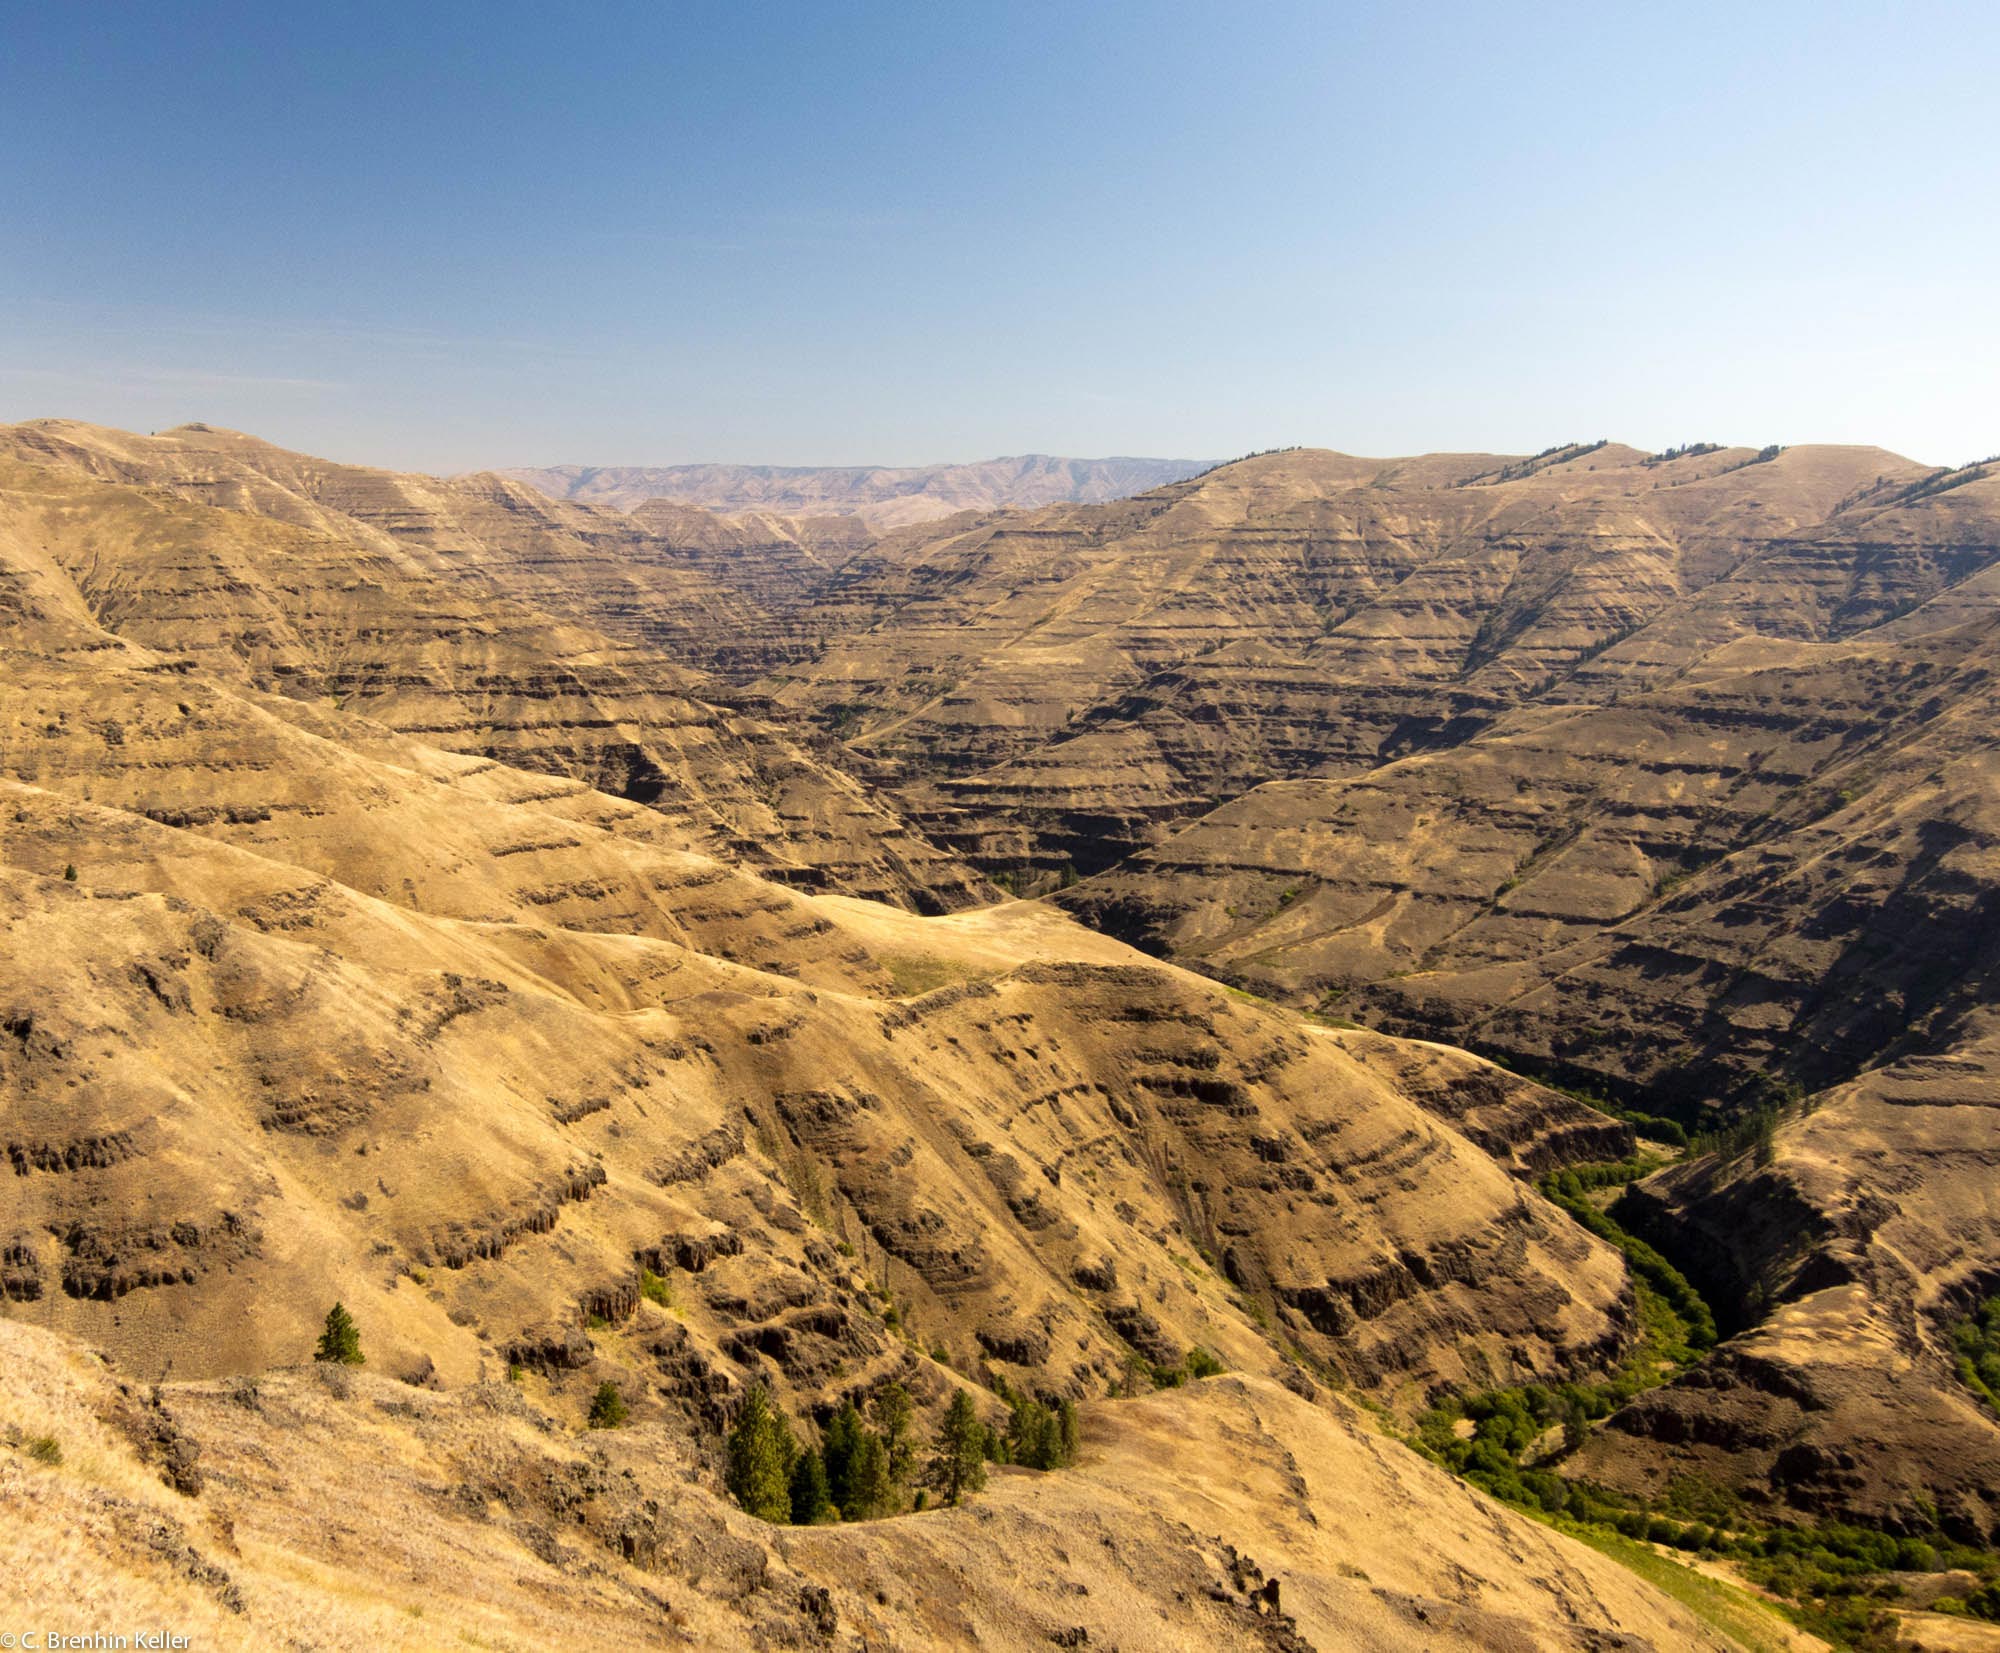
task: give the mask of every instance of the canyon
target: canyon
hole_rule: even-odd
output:
[[[1977,1553],[2000,1548],[2000,1418],[1961,1377],[1954,1330],[1999,1288],[2000,464],[1934,469],[1874,448],[1562,445],[1540,454],[1367,459],[1300,448],[1168,475],[1057,461],[984,477],[593,470],[424,477],[323,461],[200,424],[148,436],[42,419],[0,430],[0,1106],[11,1171],[0,1231],[9,1442],[61,1441],[62,1468],[0,1454],[12,1581],[57,1532],[86,1533],[99,1601],[203,1625],[217,1645],[270,1646],[315,1624],[421,1647],[442,1615],[500,1646],[530,1645],[572,1611],[600,1645],[1644,1648],[1820,1645],[1723,1582],[1710,1612],[1613,1560],[1563,1488],[1657,1512],[1720,1488],[1740,1530],[1848,1528]],[[722,1494],[721,1440],[754,1384],[806,1430],[894,1383],[929,1425],[960,1394],[996,1425],[1019,1393],[1081,1404],[1081,1450],[1066,1470],[1004,1468],[965,1506],[797,1530],[758,1523]],[[1513,1509],[1412,1447],[1437,1408],[1503,1392],[1604,1393],[1660,1344],[1653,1253],[1713,1314],[1716,1332],[1545,1452],[1555,1506]],[[365,1369],[313,1362],[313,1337],[336,1298],[364,1329]],[[625,1429],[583,1427],[604,1383],[631,1404]],[[1615,1167],[1585,1211],[1560,1178]]]

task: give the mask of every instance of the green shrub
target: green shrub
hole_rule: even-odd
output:
[[[1228,1370],[1220,1358],[1204,1346],[1196,1345],[1187,1352],[1184,1363],[1189,1379],[1200,1380],[1218,1375]]]
[[[601,1383],[593,1398],[588,1415],[588,1426],[593,1429],[616,1429],[624,1424],[628,1416],[628,1408],[617,1385],[607,1380]]]
[[[1962,1381],[1994,1411],[2000,1414],[2000,1294],[1987,1299],[1953,1329],[1952,1336],[1957,1368]]]
[[[1896,1570],[1929,1573],[1937,1570],[1938,1564],[1937,1552],[1932,1545],[1922,1540],[1911,1538],[1904,1538],[1898,1542],[1896,1559],[1894,1565]]]
[[[1542,1187],[1548,1197],[1582,1225],[1623,1251],[1633,1273],[1647,1283],[1685,1323],[1689,1347],[1699,1351],[1712,1348],[1720,1336],[1711,1310],[1686,1277],[1652,1246],[1625,1231],[1612,1216],[1602,1211],[1585,1198],[1581,1179],[1575,1171],[1567,1170],[1544,1179]]]
[[[1963,1609],[1972,1616],[1994,1622],[2000,1622],[2000,1581],[1989,1581],[1966,1596]]]

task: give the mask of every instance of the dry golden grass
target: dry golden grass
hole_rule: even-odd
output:
[[[1242,1582],[1274,1577],[1299,1633],[1315,1646],[1582,1653],[1616,1631],[1633,1650],[1727,1649],[1699,1619],[1586,1548],[1489,1502],[1378,1434],[1341,1402],[1314,1407],[1269,1382],[1227,1375],[1140,1400],[1091,1407],[1078,1466],[1046,1475],[1004,1470],[966,1507],[840,1528],[767,1529],[719,1501],[693,1444],[665,1424],[571,1435],[520,1392],[437,1395],[358,1372],[269,1374],[251,1397],[236,1383],[166,1386],[165,1413],[197,1444],[206,1486],[192,1498],[168,1490],[108,1419],[140,1397],[72,1344],[23,1326],[0,1322],[1,1427],[58,1432],[75,1450],[56,1470],[0,1455],[0,1614],[72,1633],[145,1622],[215,1648],[492,1648],[816,1645],[809,1597],[823,1588],[841,1634],[880,1649],[1042,1649],[1055,1633],[1085,1628],[1092,1644],[1184,1650],[1263,1645],[1263,1625]],[[631,1562],[619,1552],[619,1534],[644,1530],[658,1542]]]

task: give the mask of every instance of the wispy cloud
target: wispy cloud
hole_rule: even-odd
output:
[[[724,227],[659,229],[632,227],[607,227],[598,232],[597,239],[673,248],[688,252],[725,255],[759,255],[780,252],[822,250],[876,240],[913,226],[908,214],[889,212],[858,213],[813,209],[800,209],[749,215]]]
[[[353,387],[343,382],[305,377],[226,373],[188,369],[127,367],[112,369],[86,367],[62,369],[0,364],[0,379],[13,378],[65,384],[74,383],[132,391],[166,391],[257,388],[322,393],[348,390]]]
[[[143,340],[182,339],[210,344],[225,340],[247,347],[354,347],[438,356],[451,355],[485,359],[499,353],[555,362],[602,362],[613,358],[588,354],[545,340],[479,333],[455,333],[338,318],[279,319],[164,308],[110,311],[89,302],[37,296],[25,302],[63,320],[57,326],[101,340]]]

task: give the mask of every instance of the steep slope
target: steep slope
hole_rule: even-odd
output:
[[[1782,580],[1742,569],[1880,474],[1921,476],[1921,470],[1872,449],[1792,450],[1767,460],[1741,449],[1654,465],[1633,450],[1602,447],[1547,459],[1521,475],[1486,455],[1383,462],[1308,452],[1266,455],[1123,504],[999,519],[927,541],[898,535],[849,562],[814,598],[836,638],[822,658],[774,677],[774,693],[827,719],[936,833],[984,861],[1048,879],[1068,865],[1090,873],[1259,781],[1363,770],[1403,750],[1459,741],[1515,704],[1562,693],[1567,677],[1733,574],[1760,605],[1751,617],[1718,604],[1738,632],[1770,610],[1789,616],[1791,635],[1813,635],[1801,593],[1819,589],[1789,561]],[[1869,586],[1888,604],[1930,595],[1948,574],[1877,557]],[[1683,665],[1701,645],[1691,637],[1676,657]]]
[[[630,517],[667,545],[678,562],[746,600],[760,618],[754,624],[708,642],[706,658],[714,670],[736,682],[751,679],[767,671],[811,660],[826,646],[826,617],[813,611],[815,593],[874,541],[860,517],[789,518],[758,513],[726,518],[672,500],[652,499],[635,506]]]
[[[598,1358],[577,1333],[583,1314],[630,1315],[640,1258],[697,1257],[715,1235],[729,1243],[688,1304],[695,1343],[662,1352],[658,1383],[698,1412],[760,1370],[814,1402],[857,1377],[906,1369],[916,1354],[881,1328],[866,1281],[894,1294],[907,1335],[971,1368],[994,1362],[1064,1389],[1096,1392],[1137,1352],[1167,1364],[1197,1340],[1265,1370],[1278,1365],[1247,1319],[1246,1300],[1265,1302],[1317,1356],[1373,1389],[1590,1367],[1616,1351],[1628,1317],[1618,1262],[1362,1068],[1158,971],[1117,964],[1025,964],[891,1008],[640,938],[552,930],[524,919],[434,919],[236,850],[28,789],[9,786],[10,862],[79,864],[79,879],[8,873],[9,1290],[20,1313],[106,1345],[137,1371],[249,1370],[299,1355],[323,1298],[339,1295],[369,1320],[389,1370],[437,1369],[462,1382],[495,1350],[581,1368]],[[1222,1275],[1174,1254],[1214,1247]],[[613,1366],[657,1357],[615,1345]],[[834,942],[804,914],[809,948]]]
[[[1744,1091],[1766,1072],[1815,1089],[1936,1036],[1992,986],[1982,940],[1995,891],[1995,690],[2000,608],[1983,620],[1822,645],[1732,643],[1657,691],[1628,693],[1600,707],[1524,709],[1458,748],[1396,761],[1353,780],[1268,783],[1066,899],[1114,930],[1278,992],[1340,999],[1346,1010],[1526,1057],[1540,1065],[1679,1105]]]
[[[803,1421],[898,1379],[931,1411],[969,1382],[1091,1400],[1176,1368],[1197,1343],[1243,1374],[1128,1430],[1105,1482],[1210,1511],[1183,1467],[1146,1468],[1175,1431],[1280,1466],[1297,1439],[1364,1476],[1312,1408],[1333,1378],[1406,1418],[1443,1394],[1609,1378],[1658,1331],[1619,1254],[1540,1195],[1541,1175],[1634,1152],[1632,1128],[1434,1037],[1699,1125],[1765,1109],[1766,1127],[1641,1179],[1613,1208],[1694,1277],[1733,1337],[1584,1437],[1563,1471],[1649,1498],[1713,1481],[1786,1518],[1840,1516],[1994,1542],[2000,1426],[1967,1398],[1947,1357],[1950,1323],[1998,1282],[1990,1028],[2000,818],[2000,476],[1928,473],[1867,449],[1648,456],[1602,444],[1522,459],[1273,454],[1131,500],[906,528],[867,542],[661,507],[648,525],[483,482],[356,475],[221,432],[137,438],[41,424],[8,432],[0,499],[0,1117],[14,1174],[0,1218],[0,1289],[11,1316],[105,1348],[140,1379],[207,1379],[295,1363],[337,1294],[367,1325],[372,1370],[461,1393],[513,1371],[545,1416],[571,1421],[612,1380],[683,1473],[712,1488],[716,1433],[754,1380]],[[1119,1501],[1101,1609],[1055,1628],[1134,1637],[1140,1600],[1189,1645],[1403,1608],[1326,1578],[1337,1493],[1310,1488],[1263,1545],[1291,1544],[1295,1625],[1210,1613],[1211,1525]],[[1472,1639],[1517,1637],[1554,1607],[1587,1646],[1616,1612],[1553,1571],[1477,1589],[1420,1568],[1394,1587]],[[713,1566],[794,1581],[745,1610],[773,1636],[816,1636],[817,1588],[872,1566],[855,1535],[797,1533]],[[948,1582],[981,1545],[956,1518],[887,1533],[880,1565],[935,1579],[936,1615],[878,1629],[945,1640],[1027,1598]],[[676,589],[771,675],[732,702],[711,674],[668,661]],[[1072,1509],[1024,1478],[989,1515],[1047,1570]],[[930,837],[1033,889],[1090,873],[1054,903],[1001,903]],[[1215,976],[1367,1025],[1326,1026],[1216,986]],[[606,1505],[629,1560],[658,1536],[619,1495]],[[649,556],[686,582],[619,580]]]
[[[1906,1057],[1815,1099],[1804,1116],[1782,1125],[1766,1149],[1708,1158],[1660,1173],[1628,1194],[1619,1211],[1646,1232],[1670,1232],[1719,1300],[1756,1324],[1700,1369],[1622,1410],[1583,1456],[1578,1472],[1641,1492],[1697,1475],[1781,1509],[1867,1518],[1901,1531],[1923,1531],[1935,1524],[1970,1542],[1989,1542],[2000,1529],[2000,1421],[1958,1377],[1950,1330],[2000,1285],[2000,1032],[1989,1000],[1944,1054]]]
[[[1938,474],[1870,449],[1726,450],[1656,457],[1604,445],[1518,460],[1445,457],[1408,465],[1317,454],[1268,455],[1134,501],[885,537],[817,589],[835,638],[822,658],[773,677],[774,694],[815,711],[935,835],[1021,887],[1048,889],[1098,928],[1241,985],[1406,1036],[1445,1038],[1677,1120],[1689,1130],[1778,1108],[1775,1162],[1711,1153],[1641,1184],[1618,1210],[1699,1279],[1736,1339],[1673,1386],[1629,1407],[1578,1461],[1577,1472],[1652,1495],[1704,1474],[1796,1516],[1853,1516],[1914,1531],[1947,1509],[1961,1534],[1991,1536],[1994,1428],[1956,1381],[1941,1329],[2000,1277],[2000,1243],[1973,1188],[1995,1151],[1977,1018],[1994,1000],[2000,603],[2000,474],[1987,465]],[[1426,1100],[1518,1168],[1534,1166],[1533,1118],[1435,1089]]]
[[[912,467],[785,467],[705,464],[664,467],[561,466],[503,471],[554,498],[631,510],[651,500],[679,501],[726,513],[765,512],[798,517],[854,515],[878,530],[908,526],[970,510],[1040,506],[1064,501],[1103,502],[1175,481],[1207,468],[1209,461],[1124,458],[1080,459],[1027,455],[967,464]]]
[[[339,1293],[373,1320],[385,1364],[466,1379],[501,1352],[580,1372],[595,1360],[581,1322],[630,1315],[640,1265],[706,1267],[684,1347],[622,1353],[702,1414],[759,1370],[811,1405],[865,1374],[931,1368],[930,1351],[1093,1393],[1137,1354],[1168,1365],[1197,1341],[1261,1370],[1284,1369],[1254,1316],[1275,1317],[1308,1356],[1387,1396],[1495,1374],[1553,1374],[1610,1360],[1630,1333],[1630,1296],[1619,1261],[1352,1055],[1036,907],[1012,906],[933,923],[872,903],[789,894],[690,851],[652,812],[581,787],[442,752],[342,711],[256,691],[232,655],[216,671],[109,636],[53,555],[7,555],[5,924],[8,1292],[22,1313],[107,1346],[138,1371],[247,1371],[298,1354],[322,1296]],[[884,1328],[869,1286],[894,1294],[902,1336]]]
[[[0,534],[16,553],[70,586],[72,606],[124,637],[173,654],[210,675],[306,701],[328,702],[442,745],[570,778],[651,806],[673,821],[688,844],[733,857],[811,887],[830,887],[941,911],[980,898],[980,880],[909,828],[863,784],[781,727],[701,699],[710,682],[639,643],[622,643],[499,594],[486,579],[451,573],[442,554],[321,533],[241,510],[187,504],[167,489],[100,483],[78,474],[95,450],[71,443],[64,470],[0,460]],[[105,447],[143,442],[109,435]]]
[[[196,424],[146,436],[68,421],[39,420],[0,429],[0,448],[31,464],[171,492],[186,500],[288,524],[365,548],[555,617],[583,623],[627,643],[642,642],[684,663],[705,667],[715,639],[755,634],[761,617],[738,593],[707,578],[667,540],[616,514],[553,502],[529,488],[488,472],[451,480],[341,464],[290,451],[248,435]],[[690,510],[675,525],[685,538],[734,537],[727,524]]]
[[[700,1646],[1044,1649],[1049,1646],[1518,1649],[1523,1653],[1728,1648],[1709,1626],[1591,1550],[1493,1504],[1371,1433],[1347,1407],[1313,1408],[1272,1384],[1238,1377],[1088,1411],[1082,1464],[1055,1476],[1003,1470],[973,1507],[799,1532],[762,1526],[704,1488],[710,1468],[687,1440],[661,1424],[575,1435],[524,1383],[438,1396],[370,1374],[271,1374],[252,1384],[168,1384],[143,1393],[52,1335],[0,1321],[0,1351],[15,1379],[0,1395],[0,1424],[16,1438],[57,1442],[60,1466],[0,1455],[0,1607],[14,1621],[76,1634],[110,1622],[167,1626],[218,1649],[367,1643],[410,1650],[465,1643],[524,1652],[560,1637],[607,1649]],[[1205,1472],[1226,1454],[1228,1478]]]
[[[1511,711],[1451,749],[1407,757],[1351,779],[1268,782],[1067,898],[1102,925],[1270,992],[1328,1002],[1376,1026],[1465,1042],[1697,1126],[1711,1110],[1780,1109],[1773,1147],[1716,1151],[1642,1182],[1615,1211],[1697,1277],[1736,1338],[1672,1386],[1626,1407],[1574,1463],[1574,1474],[1654,1498],[1690,1482],[1732,1488],[1776,1511],[1993,1541],[2000,1430],[1956,1377],[1947,1332],[2000,1278],[2000,1242],[1988,1192],[2000,1149],[1990,1074],[1996,904],[2000,904],[2000,707],[1995,706],[2000,487],[1976,475],[1945,491],[1855,511],[1804,545],[1775,549],[1795,578],[1746,567],[1587,664],[1552,702]]]
[[[355,1628],[422,1644],[446,1623],[508,1646],[561,1612],[611,1646],[665,1633],[821,1645],[841,1625],[891,1647],[971,1641],[976,1627],[1283,1647],[1356,1621],[1410,1645],[1722,1645],[1624,1574],[1482,1502],[1360,1424],[1307,1368],[1407,1409],[1438,1388],[1601,1371],[1632,1338],[1635,1302],[1621,1260],[1449,1125],[1461,1058],[1347,1046],[1026,903],[928,919],[873,901],[801,894],[706,855],[660,810],[426,741],[358,711],[398,705],[347,658],[346,701],[276,692],[327,618],[332,563],[385,585],[394,565],[349,542],[140,490],[16,466],[0,499],[0,1123],[12,1172],[0,1210],[0,1280],[17,1380],[2,1403],[23,1455],[0,1455],[10,1555],[84,1538],[89,1578],[38,1562],[8,1570],[19,1609],[172,1612],[234,1646],[352,1611]],[[719,1503],[718,1431],[753,1381],[803,1421],[897,1379],[927,1413],[970,1382],[1090,1399],[1177,1364],[1199,1342],[1244,1374],[1094,1414],[1077,1472],[1003,1477],[976,1509],[783,1537]],[[288,1377],[336,1296],[365,1327],[370,1376]],[[428,617],[416,581],[341,622],[358,647]],[[613,1441],[567,1437],[603,1381],[628,1395],[639,1427]],[[175,603],[220,593],[238,608],[220,637],[201,637]],[[1541,1128],[1517,1096],[1480,1122],[1536,1151]],[[103,1349],[151,1391],[122,1387],[55,1334]],[[400,1578],[441,1568],[457,1583],[405,1605]],[[1227,1448],[1243,1482],[1219,1497],[1202,1463]],[[1411,1536],[1442,1519],[1462,1535],[1419,1556]],[[969,1562],[1018,1557],[967,1585]]]

